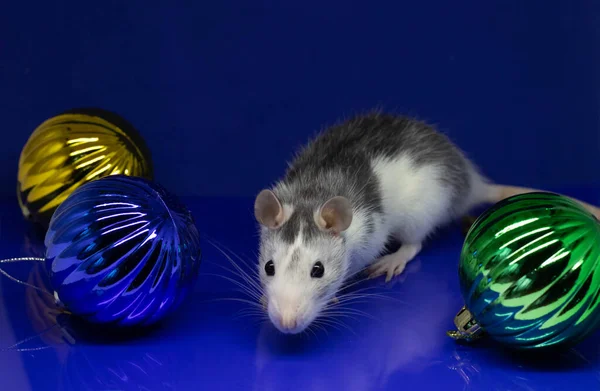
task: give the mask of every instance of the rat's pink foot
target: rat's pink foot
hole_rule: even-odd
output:
[[[394,253],[386,255],[381,258],[368,268],[370,278],[375,278],[384,274],[386,274],[386,282],[388,282],[395,276],[399,275],[404,271],[406,264],[412,260],[418,254],[421,249],[421,244],[406,244],[401,246],[399,250]]]

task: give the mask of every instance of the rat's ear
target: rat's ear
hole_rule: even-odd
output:
[[[320,229],[331,232],[335,234],[338,234],[348,229],[352,221],[353,215],[352,207],[349,200],[344,197],[338,196],[330,199],[326,202],[322,206],[315,217],[316,222]]]
[[[256,220],[262,225],[268,228],[274,229],[282,225],[284,221],[284,212],[281,204],[273,192],[266,189],[261,191],[255,199],[254,210]]]

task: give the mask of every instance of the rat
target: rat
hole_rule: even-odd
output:
[[[283,333],[294,334],[302,332],[316,319],[327,304],[334,300],[338,291],[349,278],[366,269],[371,278],[386,275],[386,282],[403,272],[406,265],[419,254],[426,239],[438,228],[466,215],[471,209],[486,204],[493,204],[514,195],[535,191],[527,188],[499,185],[490,181],[447,136],[425,122],[404,116],[375,112],[353,116],[322,131],[300,150],[288,166],[284,176],[270,188],[260,191],[254,202],[254,214],[259,225],[260,235],[258,271],[263,292],[263,304],[272,323]],[[401,243],[399,249],[391,254],[384,254],[391,240]],[[586,208],[600,218],[600,210],[585,203]]]

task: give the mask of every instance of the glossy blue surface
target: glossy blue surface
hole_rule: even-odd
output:
[[[201,260],[200,239],[192,214],[181,202],[163,187],[153,182],[141,178],[120,175],[110,176],[84,184],[75,191],[58,207],[51,220],[45,239],[45,262],[52,289],[61,303],[67,310],[92,322],[118,326],[149,325],[156,322],[175,309],[192,289],[197,278]]]
[[[259,317],[245,317],[249,304],[225,299],[245,299],[236,284],[225,277],[240,281],[231,263],[209,241],[217,243],[240,256],[247,263],[231,258],[239,265],[252,265],[256,242],[251,199],[206,199],[183,199],[196,218],[203,242],[203,261],[199,279],[194,292],[175,315],[147,332],[110,338],[103,329],[83,325],[65,316],[56,317],[52,304],[45,295],[0,276],[0,369],[2,391],[55,390],[317,390],[553,390],[594,390],[600,388],[600,335],[596,333],[582,344],[558,357],[528,357],[503,352],[493,345],[461,346],[445,336],[446,330],[453,329],[453,317],[462,304],[458,286],[457,264],[463,236],[457,225],[437,234],[399,279],[388,285],[379,280],[357,284],[353,289],[373,288],[365,293],[376,293],[386,298],[369,297],[349,307],[364,312],[364,317],[353,313],[335,328],[295,337],[281,335],[269,323],[261,323]],[[0,251],[2,256],[39,256],[44,248],[29,234],[13,199],[0,203]],[[44,283],[43,271],[30,262],[0,266],[15,278],[39,285]],[[600,202],[600,190],[568,193],[591,202]]]

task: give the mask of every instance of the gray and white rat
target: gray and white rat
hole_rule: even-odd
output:
[[[420,251],[425,240],[435,229],[460,217],[478,205],[495,203],[507,197],[533,190],[492,184],[449,138],[425,123],[411,118],[375,112],[357,116],[326,129],[302,149],[289,166],[283,178],[270,189],[262,190],[255,199],[255,216],[260,226],[259,273],[267,311],[272,322],[281,332],[294,334],[305,330],[335,296],[347,278],[366,268],[372,277],[386,274],[386,281],[401,273],[405,267]],[[396,252],[382,256],[390,239],[395,239],[402,244]],[[600,218],[600,210],[585,203],[586,208]]]

